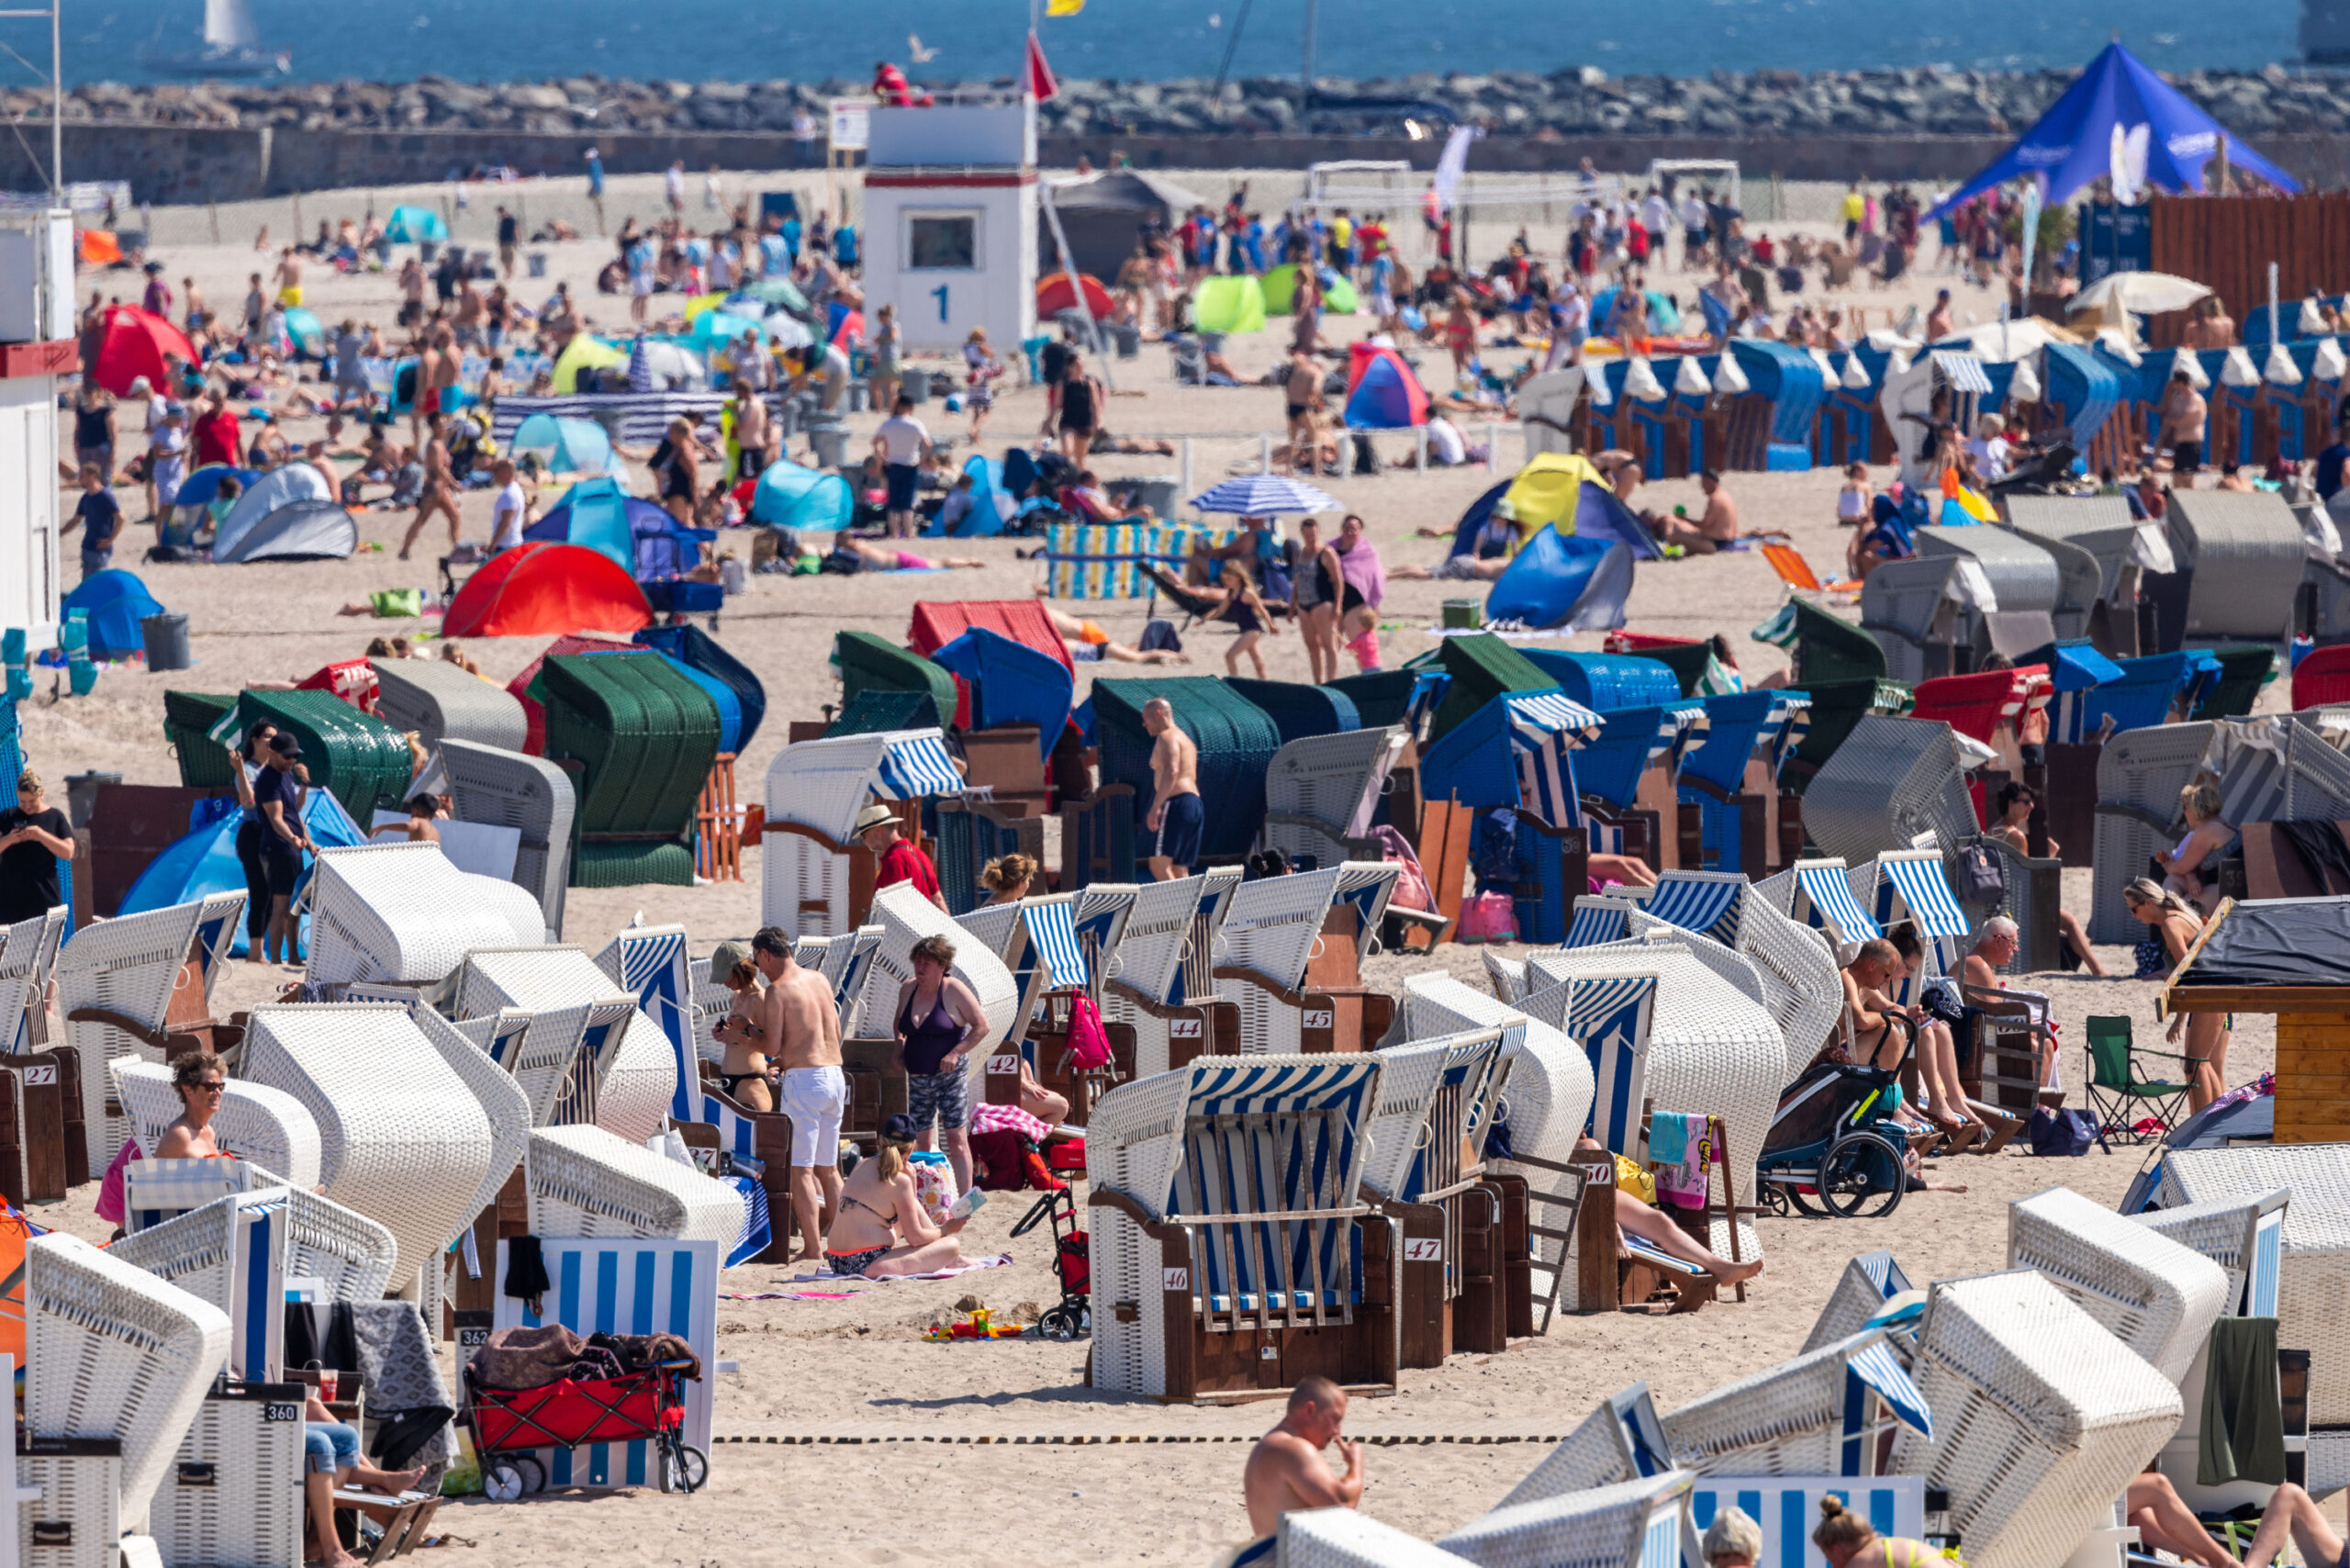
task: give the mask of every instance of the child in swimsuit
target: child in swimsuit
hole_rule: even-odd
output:
[[[723,980],[734,996],[728,1014],[712,1033],[725,1048],[719,1081],[723,1092],[747,1111],[770,1112],[774,1107],[763,1027],[758,1021],[764,995],[760,974],[755,963],[747,958],[737,962]]]
[[[1246,567],[1237,560],[1228,560],[1224,565],[1223,582],[1226,591],[1224,602],[1214,617],[1231,621],[1238,633],[1225,657],[1230,676],[1240,676],[1240,661],[1244,655],[1249,659],[1259,680],[1268,678],[1266,664],[1258,647],[1265,634],[1278,635],[1278,629],[1271,625],[1271,614],[1259,596]]]

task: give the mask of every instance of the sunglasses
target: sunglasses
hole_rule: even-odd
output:
[[[221,1081],[203,1081],[189,1086],[202,1092],[220,1093],[225,1092],[225,1082]]]

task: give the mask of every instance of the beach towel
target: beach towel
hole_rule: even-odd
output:
[[[1707,1167],[1711,1159],[1706,1115],[1659,1111],[1651,1114],[1649,1155],[1655,1170],[1659,1201],[1684,1208],[1703,1208],[1707,1195]]]
[[[2286,1454],[2277,1367],[2277,1317],[2221,1317],[2213,1323],[2208,1345],[2207,1371],[2198,1445],[2197,1484],[2213,1487],[2241,1479],[2271,1485],[2285,1479]]]
[[[1007,1252],[957,1267],[912,1275],[874,1277],[835,1274],[829,1271],[791,1276],[788,1283],[835,1282],[851,1280],[869,1284],[891,1284],[914,1281],[934,1281],[946,1279],[968,1272],[1007,1266],[1013,1261],[1012,1255]]]

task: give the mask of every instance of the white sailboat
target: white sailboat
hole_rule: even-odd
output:
[[[231,76],[253,77],[290,73],[290,50],[263,49],[252,12],[251,0],[206,0],[202,50],[180,53],[153,45],[141,51],[140,64],[159,73],[201,77]]]

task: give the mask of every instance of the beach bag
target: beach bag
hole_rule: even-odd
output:
[[[2005,902],[2007,893],[2001,864],[1992,851],[1978,843],[1962,847],[1956,857],[1955,890],[1962,903],[1998,905]]]
[[[1089,995],[1080,992],[1072,996],[1067,1040],[1071,1063],[1080,1070],[1091,1071],[1109,1066],[1113,1058],[1112,1049],[1097,1007]]]
[[[2068,1108],[2053,1110],[2043,1107],[2034,1109],[2027,1126],[2027,1136],[2035,1157],[2084,1157],[2099,1134],[2097,1121],[2085,1111]]]
[[[1484,892],[1464,902],[1459,922],[1457,940],[1463,942],[1493,941],[1508,942],[1516,940],[1514,902],[1508,895],[1497,892]]]

